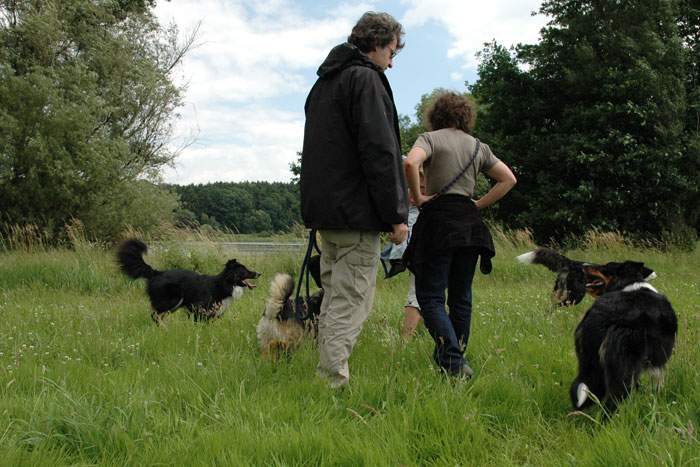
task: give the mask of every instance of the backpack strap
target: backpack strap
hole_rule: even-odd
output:
[[[466,166],[449,182],[440,190],[438,191],[437,196],[439,196],[447,192],[462,176],[473,164],[480,150],[481,143],[478,138],[475,138],[476,143],[475,148],[470,160]]]

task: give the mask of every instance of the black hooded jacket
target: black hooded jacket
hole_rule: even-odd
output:
[[[369,58],[353,45],[346,43],[333,48],[317,73],[319,77],[306,99],[305,110],[306,118],[300,180],[302,217],[307,228],[324,229],[343,229],[369,231],[391,231],[391,224],[406,223],[408,207],[406,183],[401,159],[398,119],[391,89],[386,76]]]

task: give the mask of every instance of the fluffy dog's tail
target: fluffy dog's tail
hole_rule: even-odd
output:
[[[277,315],[282,309],[294,290],[294,279],[288,274],[275,274],[275,276],[270,282],[270,293],[267,299],[263,316],[268,319],[273,319],[277,318]]]
[[[557,272],[569,266],[573,261],[551,249],[547,248],[538,248],[538,249],[525,253],[516,257],[519,262],[527,264],[539,264],[546,267],[553,272]]]
[[[119,247],[117,253],[117,260],[123,273],[132,278],[150,278],[159,274],[160,272],[152,268],[143,260],[143,256],[148,250],[146,244],[139,240],[134,239],[130,239],[123,242]]]
[[[279,312],[283,309],[284,305],[293,292],[294,286],[294,280],[289,274],[277,273],[270,284],[270,288],[269,295],[263,317],[270,320],[276,319]]]

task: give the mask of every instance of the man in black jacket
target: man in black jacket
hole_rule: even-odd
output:
[[[331,387],[343,387],[349,380],[348,359],[373,302],[379,253],[379,233],[388,231],[393,242],[401,243],[407,236],[407,190],[401,162],[398,118],[391,89],[384,71],[393,66],[393,58],[402,47],[403,27],[387,13],[368,12],[363,15],[353,29],[347,42],[333,48],[317,72],[319,77],[309,94],[305,107],[306,118],[300,180],[302,217],[307,227],[319,230],[321,237],[321,278],[325,293],[319,320],[319,338],[320,358],[318,373],[329,380]]]

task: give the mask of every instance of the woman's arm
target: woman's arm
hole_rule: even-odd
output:
[[[420,182],[420,168],[422,164],[427,158],[425,150],[419,147],[414,147],[409,152],[404,162],[404,168],[409,189],[411,196],[413,199],[415,204],[419,207],[424,203],[428,201],[434,197],[434,195],[428,196],[424,195],[421,191]]]
[[[516,178],[508,166],[499,160],[486,174],[497,182],[484,196],[477,200],[474,201],[478,209],[483,209],[493,204],[499,200],[513,188],[517,182]]]

